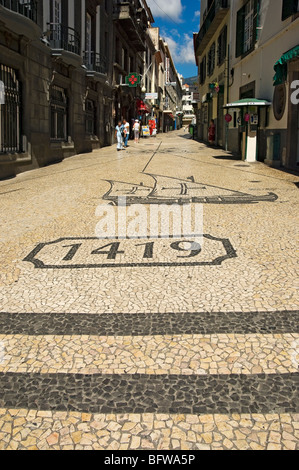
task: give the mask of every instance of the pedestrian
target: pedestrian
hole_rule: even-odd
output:
[[[214,119],[211,119],[210,124],[208,131],[208,138],[210,145],[214,145],[215,141],[215,136],[216,130],[215,126]]]
[[[138,143],[139,142],[140,132],[140,124],[138,120],[136,119],[134,124],[133,127],[134,131],[134,135],[135,143]]]
[[[118,124],[115,129],[115,138],[117,138],[117,151],[124,150],[123,143],[123,130],[124,128],[121,121],[118,121]]]
[[[124,137],[124,145],[127,149],[128,145],[128,141],[130,136],[130,126],[129,122],[126,121],[126,119],[123,120],[123,125],[124,129],[123,131]]]

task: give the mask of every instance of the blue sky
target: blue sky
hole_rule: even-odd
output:
[[[153,26],[160,27],[160,34],[167,42],[171,51],[174,62],[178,71],[186,78],[197,75],[197,66],[196,68],[193,47],[193,32],[199,32],[200,12],[200,0],[146,0],[151,9],[155,20]]]

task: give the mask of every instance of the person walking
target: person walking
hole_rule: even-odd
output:
[[[118,124],[115,129],[115,138],[117,138],[117,151],[124,150],[123,143],[123,131],[124,127],[121,121],[118,121]]]
[[[134,134],[135,143],[138,143],[139,142],[140,132],[140,124],[138,120],[135,120],[135,122],[133,126]]]
[[[210,146],[215,144],[215,138],[216,130],[215,126],[214,119],[211,119],[210,124],[208,131],[208,138]]]
[[[130,135],[130,126],[129,122],[126,121],[126,119],[123,120],[123,124],[124,130],[123,129],[124,137],[124,145],[126,149],[128,146],[128,142]]]

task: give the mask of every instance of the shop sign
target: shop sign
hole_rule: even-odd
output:
[[[142,135],[145,136],[150,136],[150,130],[149,126],[142,126]]]
[[[148,100],[153,100],[158,99],[158,93],[146,93],[145,95],[145,99]]]
[[[136,86],[140,84],[140,75],[136,73],[132,73],[125,77],[125,81],[128,86],[129,84],[129,87],[138,87]]]

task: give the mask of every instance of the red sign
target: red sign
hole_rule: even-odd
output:
[[[147,112],[145,113],[149,113],[151,112],[151,108],[145,103],[144,102],[144,101],[138,99],[136,105],[137,103],[137,110],[141,112],[142,111]]]
[[[226,114],[225,117],[226,122],[228,123],[232,121],[232,116],[230,114]]]

